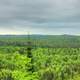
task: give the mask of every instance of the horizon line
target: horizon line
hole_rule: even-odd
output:
[[[19,35],[17,36],[21,35],[23,36],[26,35],[54,35],[52,36],[59,35],[69,35],[76,36],[80,36],[80,34],[0,34],[0,36],[5,36],[12,35],[16,36]]]

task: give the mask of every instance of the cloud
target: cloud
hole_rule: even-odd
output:
[[[44,33],[51,32],[52,35],[54,29],[55,27],[56,31],[55,33],[59,32],[60,28],[62,29],[63,27],[64,31],[62,30],[64,32],[68,32],[68,28],[70,32],[72,28],[73,33],[74,33],[73,28],[74,30],[77,26],[78,29],[80,26],[80,0],[0,0],[0,28],[4,27],[2,28],[4,29],[8,28],[9,29],[5,31],[7,32],[9,30],[10,32],[10,29],[14,29],[14,31],[19,31],[25,33],[22,31],[29,30],[32,32],[36,33],[40,32],[38,33]],[[46,32],[45,30],[46,27]],[[77,29],[76,30],[77,33]]]

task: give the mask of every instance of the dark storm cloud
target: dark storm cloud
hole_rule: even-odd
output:
[[[24,30],[24,28],[28,30],[28,29],[32,31],[33,30],[35,32],[40,29],[41,31],[46,29],[47,30],[43,32],[48,32],[49,29],[50,31],[50,33],[52,29],[57,28],[61,29],[63,28],[65,29],[64,31],[67,29],[65,28],[70,28],[74,29],[77,28],[75,27],[80,28],[80,0],[0,0],[0,27],[6,29],[4,28],[14,29],[15,31],[18,30]]]

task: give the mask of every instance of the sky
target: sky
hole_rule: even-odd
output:
[[[29,32],[32,34],[43,34],[56,35],[67,34],[76,35],[80,35],[80,0],[0,0],[0,34],[27,34]]]

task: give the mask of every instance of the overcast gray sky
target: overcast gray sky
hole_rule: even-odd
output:
[[[25,33],[30,32],[32,34],[75,34],[79,35],[80,33],[80,0],[0,0],[0,34],[27,34]]]

